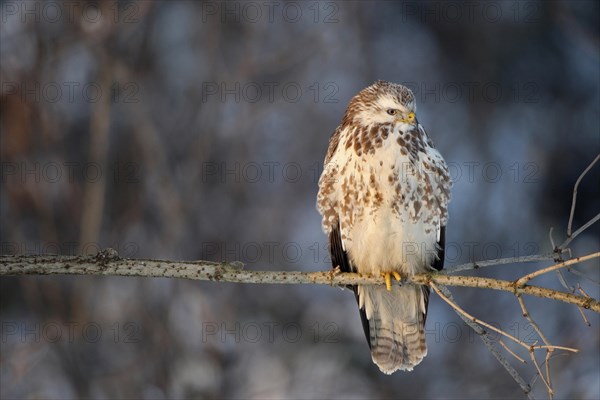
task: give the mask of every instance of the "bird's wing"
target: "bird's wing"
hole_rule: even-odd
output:
[[[341,236],[339,221],[336,226],[334,226],[329,235],[329,247],[333,268],[339,266],[341,272],[356,272],[356,270],[349,261],[347,252],[345,251]],[[359,310],[365,336],[370,347],[371,347],[369,322],[367,318],[365,310],[359,308]],[[348,285],[347,287],[353,290],[357,303],[359,303],[358,289],[356,285]]]
[[[439,271],[443,269],[444,264],[445,250],[445,233],[446,227],[441,225],[438,232],[438,239],[437,243],[438,249],[437,257],[434,261],[432,267]],[[430,291],[430,286],[422,286],[423,293],[424,297],[423,296],[425,310],[427,310],[428,306]],[[427,311],[424,315],[424,322],[426,322]]]

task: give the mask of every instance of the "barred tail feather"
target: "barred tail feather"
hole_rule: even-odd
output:
[[[372,359],[384,373],[390,374],[398,370],[411,371],[427,355],[424,327],[427,302],[422,286],[398,286],[394,285],[391,291],[381,287],[367,286],[358,286],[359,300],[359,307],[364,309],[369,323],[370,342]]]

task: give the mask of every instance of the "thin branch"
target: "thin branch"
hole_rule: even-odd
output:
[[[553,232],[554,228],[552,226],[549,231],[549,239],[551,243],[553,249],[557,248],[556,247],[553,237]]]
[[[530,313],[527,309],[524,301],[521,295],[517,295],[518,302],[521,308],[523,317],[525,317],[540,337],[546,346],[551,346],[550,342],[543,333],[537,324],[532,318]],[[553,399],[554,393],[552,388],[552,384],[549,366],[549,362],[551,355],[555,348],[553,347],[548,347],[546,353],[545,363],[546,367],[546,379],[542,375],[541,377],[545,384],[547,388],[549,397]],[[531,349],[531,356],[534,360],[534,364],[539,373],[540,369]]]
[[[522,311],[523,317],[525,317],[532,326],[534,329],[538,334],[544,343],[545,345],[550,346],[551,344],[549,341],[542,332],[536,322],[534,321],[526,307],[521,295],[516,295],[517,298]]]
[[[570,214],[567,231],[567,242],[574,237],[571,234],[572,223],[573,221],[576,204],[577,195],[578,187],[582,179],[600,158],[600,153],[594,159],[588,166],[581,174],[577,180],[574,186],[573,193],[572,202]]]
[[[582,278],[588,281],[597,286],[600,286],[600,281],[594,280],[596,279],[591,278],[584,273],[583,273],[580,271],[573,268],[568,268],[568,272],[569,272]]]
[[[591,327],[591,323],[590,323],[581,307],[578,307],[578,309],[583,319],[585,324],[589,327]],[[590,298],[592,297],[588,295],[578,283],[578,289],[585,297]]]
[[[529,263],[542,261],[553,260],[556,258],[557,254],[555,252],[547,254],[525,256],[521,257],[511,257],[496,259],[473,262],[462,264],[445,269],[440,273],[450,274],[467,270],[472,270],[492,266],[509,264],[520,263]]]
[[[569,284],[561,269],[558,269],[556,272],[559,281],[564,288],[572,293],[576,292],[575,291],[575,288],[569,285]]]
[[[598,214],[588,221],[588,222],[578,229],[559,246],[560,251],[561,250],[565,250],[568,245],[580,234],[600,219],[600,213],[598,213]]]
[[[551,383],[548,362],[550,353],[555,349],[561,349],[573,352],[578,352],[578,350],[561,346],[553,346],[548,343],[543,346],[530,346],[514,336],[483,321],[473,316],[460,307],[457,303],[445,296],[435,284],[431,283],[430,285],[435,292],[458,313],[474,323],[484,326],[510,339],[525,348],[529,353],[532,361],[539,375],[547,389],[549,397],[553,399],[554,393]],[[546,360],[546,365],[547,375],[545,378],[535,356],[535,349],[546,349],[547,353]],[[511,354],[520,359],[517,355],[510,351]],[[502,342],[503,346],[508,349]]]
[[[483,326],[504,336],[521,345],[527,349],[530,347],[519,339],[509,334],[504,331],[489,324],[475,317],[468,313],[454,302],[447,298],[439,289],[435,283],[431,283],[431,288],[448,304],[456,311],[462,314],[473,322]]]
[[[553,390],[550,382],[546,380],[536,359],[533,350],[530,350],[530,356],[537,371],[537,373],[544,384],[546,386],[549,396],[550,399],[553,399],[554,395],[554,391]]]
[[[533,394],[531,391],[531,386],[527,383],[524,380],[514,368],[506,359],[497,348],[492,340],[482,327],[471,320],[461,313],[454,309],[457,314],[481,339],[490,352],[518,384],[529,399],[534,400]],[[454,299],[450,291],[444,285],[438,285],[439,291],[448,299],[454,303]]]
[[[566,353],[556,353],[558,354],[554,354],[549,358],[552,359],[556,358],[560,356],[564,356],[569,355]],[[533,388],[533,386],[538,376],[541,376],[537,372],[530,383],[530,384]],[[546,362],[550,360],[548,359],[543,362],[542,365],[543,366],[546,364],[546,368],[548,368]]]
[[[522,363],[527,364],[527,363],[524,359],[519,356],[513,351],[500,339],[498,341],[503,348],[512,355],[518,360]]]
[[[474,322],[498,333],[510,339],[521,346],[530,351],[536,349],[553,349],[558,346],[546,345],[532,346],[525,343],[521,340],[512,335],[481,320],[475,317],[468,313],[454,302],[449,299],[440,291],[438,287],[435,283],[431,282],[430,285],[433,290],[447,303],[453,308],[457,311],[462,314],[469,319]],[[573,352],[578,352],[578,350],[573,348],[561,347],[561,349]]]
[[[219,263],[204,261],[181,262],[177,261],[120,259],[114,250],[107,249],[94,256],[52,256],[48,255],[0,256],[0,276],[11,275],[40,275],[63,274],[113,276],[157,277],[241,283],[280,284],[321,284],[333,286],[384,284],[383,277],[363,275],[355,273],[337,273],[333,271],[310,272],[288,271],[258,271],[244,270],[240,262],[226,263]],[[407,277],[402,283],[427,285],[431,282],[444,285],[491,289],[552,299],[580,306],[600,313],[600,304],[598,300],[560,291],[530,285],[518,286],[514,282],[483,277],[463,276],[451,276],[440,273],[425,273]]]
[[[516,286],[520,287],[524,286],[527,282],[536,277],[549,272],[575,264],[586,261],[591,259],[600,257],[600,252],[596,252],[586,256],[578,257],[571,259],[537,271],[531,273],[524,276],[516,281]]]
[[[591,324],[587,318],[582,308],[581,307],[577,307],[584,322],[588,327],[591,327]]]
[[[584,291],[582,287],[579,285],[578,284],[578,289],[585,297],[590,298],[591,298],[588,293]]]

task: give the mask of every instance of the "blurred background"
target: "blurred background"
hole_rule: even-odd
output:
[[[317,271],[330,268],[326,241],[315,206],[317,183],[329,140],[352,96],[379,78],[408,85],[416,94],[419,119],[450,166],[454,183],[447,240],[446,267],[470,261],[551,252],[550,227],[557,243],[564,241],[574,182],[600,150],[600,7],[598,1],[256,2],[129,1],[81,2],[4,1],[0,3],[1,254],[90,254],[110,246],[123,257],[186,260],[243,261],[248,269]],[[381,374],[371,360],[353,295],[347,290],[313,286],[267,286],[160,279],[72,276],[26,277],[0,279],[0,394],[2,398],[147,398],[524,398],[518,386],[445,303],[433,294],[427,323],[428,357],[411,373]],[[532,314],[553,344],[580,348],[579,354],[555,355],[551,367],[557,398],[600,398],[600,317],[588,311],[588,327],[577,308],[553,301],[525,298]],[[511,294],[453,288],[455,299],[470,312],[531,344],[537,339]],[[581,183],[573,227],[577,228],[599,212],[600,168],[598,164]],[[580,285],[591,297],[600,298],[598,260],[591,261],[566,274],[569,285]],[[506,265],[478,271],[476,275],[513,279],[550,263]],[[600,234],[597,224],[571,244],[574,256],[598,251]],[[505,353],[541,398],[546,392],[531,363],[524,365]],[[555,274],[534,282],[563,290]]]

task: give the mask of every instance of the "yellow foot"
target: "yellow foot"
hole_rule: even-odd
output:
[[[398,272],[394,271],[390,272],[392,273],[381,273],[381,276],[383,276],[385,280],[387,290],[391,292],[392,287],[392,283],[391,279],[392,275],[396,281],[401,281],[401,276]]]

